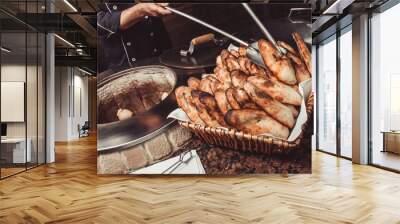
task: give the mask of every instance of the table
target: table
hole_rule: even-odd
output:
[[[383,147],[382,152],[390,152],[398,154],[400,154],[400,131],[384,131],[380,132],[383,134]]]
[[[31,162],[31,148],[32,142],[30,138],[24,139],[26,138],[4,138],[6,139],[1,139],[1,153],[2,159],[6,159],[6,163],[12,163],[16,164],[21,163]],[[24,146],[26,145],[27,147]],[[26,147],[26,152],[25,150]]]

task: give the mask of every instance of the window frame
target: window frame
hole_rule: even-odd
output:
[[[345,26],[326,38],[318,41],[315,45],[316,45],[316,51],[315,53],[316,57],[315,62],[316,60],[316,92],[318,93],[319,89],[319,56],[319,52],[318,50],[321,44],[332,41],[336,41],[336,101],[336,152],[334,153],[325,150],[320,148],[319,137],[319,127],[318,129],[319,123],[319,102],[318,95],[320,94],[316,94],[316,103],[315,107],[316,119],[316,151],[325,153],[342,158],[349,160],[353,158],[342,155],[341,150],[341,126],[340,111],[341,113],[340,106],[341,102],[340,91],[341,72],[340,57],[340,40],[341,36],[348,32],[352,32],[352,23],[350,23]]]

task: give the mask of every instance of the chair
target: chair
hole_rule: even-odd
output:
[[[85,122],[80,128],[80,125],[78,125],[79,138],[84,137],[90,136],[89,135],[90,125],[89,121],[85,121]]]

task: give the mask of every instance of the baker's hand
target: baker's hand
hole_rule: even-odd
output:
[[[169,5],[167,4],[169,3],[139,3],[137,5],[143,16],[162,16],[170,14],[171,12],[164,7]]]
[[[164,7],[168,5],[168,3],[139,3],[127,9],[123,11],[122,11],[121,15],[120,24],[120,30],[124,30],[135,24],[146,16],[162,16],[170,14],[171,12]]]

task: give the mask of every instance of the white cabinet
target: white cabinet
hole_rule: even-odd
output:
[[[5,160],[8,160],[8,162],[16,163],[20,163],[31,162],[32,160],[32,152],[31,154],[32,143],[31,139],[28,138],[25,143],[25,138],[8,138],[6,139],[2,139],[1,141],[2,147],[2,151],[9,151],[10,158]],[[27,145],[26,150],[25,149],[25,145]],[[12,156],[12,161],[11,158],[11,154]]]

